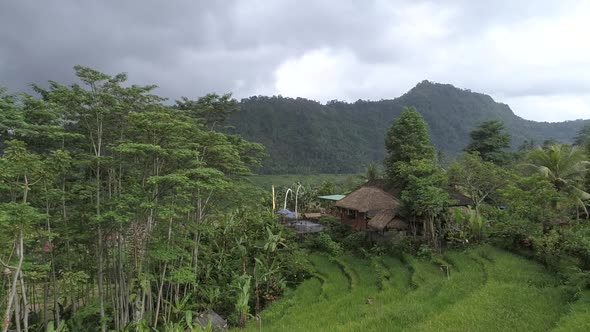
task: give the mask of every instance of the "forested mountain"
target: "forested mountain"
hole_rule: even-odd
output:
[[[584,124],[589,124],[590,120],[569,121],[558,123],[537,122],[523,119],[515,115],[508,105],[495,102],[490,96],[457,88],[449,84],[442,84],[423,81],[402,96],[392,100],[347,102],[333,101],[323,104],[302,98],[266,97],[262,95],[241,100],[241,111],[232,115],[229,122],[234,126],[229,130],[266,146],[268,155],[260,172],[265,173],[340,173],[360,171],[369,162],[382,162],[384,155],[384,137],[393,120],[397,118],[406,106],[413,106],[421,113],[428,125],[431,138],[437,149],[450,156],[457,154],[469,143],[469,131],[485,120],[502,120],[512,137],[512,145],[515,149],[525,140],[533,140],[537,145],[550,138],[569,143]]]

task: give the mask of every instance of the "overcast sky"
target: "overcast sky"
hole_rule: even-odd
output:
[[[559,121],[590,117],[590,1],[517,0],[377,1],[312,0],[282,1],[278,0],[258,1],[166,1],[2,0],[0,4],[0,86],[6,86],[13,92],[25,90],[29,83],[53,80],[68,84],[74,82],[72,66],[80,63],[108,73],[128,72],[132,83],[159,85],[158,93],[172,99],[184,96],[195,98],[209,92],[232,92],[238,98],[256,95],[300,96],[324,102],[328,100],[389,99],[397,97],[424,79],[482,92],[510,105],[514,112],[524,118],[543,121]]]

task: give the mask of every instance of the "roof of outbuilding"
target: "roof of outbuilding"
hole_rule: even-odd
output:
[[[318,198],[322,199],[329,200],[337,201],[342,199],[347,196],[346,195],[337,194],[331,195],[318,196]]]
[[[377,213],[368,223],[368,227],[375,230],[382,231],[387,227],[393,229],[404,230],[408,228],[407,223],[398,217],[396,217],[396,211],[393,209],[385,209],[387,210],[382,210]]]
[[[336,202],[335,206],[352,210],[364,213],[368,212],[370,210],[375,210],[394,209],[399,207],[401,203],[397,198],[380,188],[373,186],[363,186],[349,194],[344,198]]]

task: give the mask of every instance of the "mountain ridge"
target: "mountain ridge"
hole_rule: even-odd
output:
[[[469,132],[481,122],[489,120],[501,120],[512,137],[512,147],[516,148],[525,140],[531,140],[538,144],[548,139],[566,142],[571,142],[579,129],[586,124],[590,124],[590,120],[573,120],[561,122],[539,122],[522,118],[515,114],[507,104],[496,102],[491,96],[466,89],[457,88],[450,84],[432,82],[424,80],[398,98],[375,101],[359,100],[352,103],[334,100],[324,104],[304,98],[288,98],[280,96],[255,96],[242,99],[240,103],[241,110],[229,118],[230,132],[239,134],[250,140],[265,144],[269,157],[264,160],[260,173],[347,173],[360,171],[370,162],[381,162],[384,156],[384,136],[393,120],[399,116],[405,107],[413,106],[421,113],[427,123],[432,142],[441,152],[452,156],[462,151],[469,141]]]

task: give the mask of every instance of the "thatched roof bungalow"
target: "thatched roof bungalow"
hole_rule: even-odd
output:
[[[361,187],[344,198],[336,202],[335,206],[340,217],[343,222],[350,225],[355,230],[367,229],[369,219],[383,210],[393,210],[401,207],[401,202],[395,197],[378,186],[370,185]]]
[[[402,202],[395,196],[399,194],[399,188],[388,188],[383,180],[375,180],[362,186],[345,197],[337,201],[334,205],[336,208],[336,215],[340,217],[341,221],[349,225],[355,230],[370,230],[382,232],[393,229],[401,231],[409,229],[408,223],[401,218],[399,213]],[[450,207],[459,207],[472,205],[471,199],[462,194],[454,188],[449,187],[448,191],[451,202]]]

